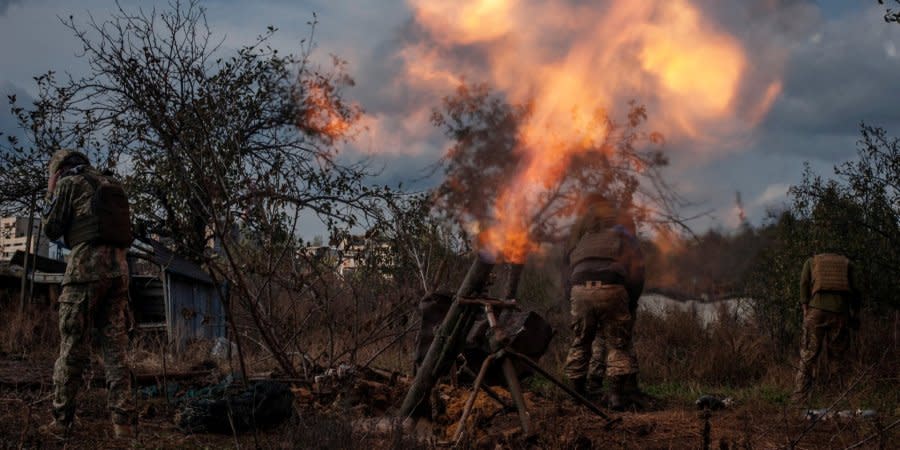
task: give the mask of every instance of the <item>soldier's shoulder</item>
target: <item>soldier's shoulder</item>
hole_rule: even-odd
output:
[[[57,184],[57,189],[61,191],[64,189],[72,189],[76,188],[81,184],[82,180],[79,180],[80,176],[67,176],[60,179]]]
[[[60,183],[66,182],[70,188],[79,191],[85,189],[92,189],[92,186],[90,182],[87,178],[85,174],[76,174],[63,178]]]

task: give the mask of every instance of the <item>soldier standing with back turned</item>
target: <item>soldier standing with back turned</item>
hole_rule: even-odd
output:
[[[573,227],[565,257],[568,261],[573,338],[565,365],[565,372],[576,391],[586,394],[593,383],[597,389],[602,384],[604,368],[609,381],[609,406],[620,411],[635,404],[641,396],[637,382],[638,366],[632,343],[632,335],[636,305],[643,282],[643,267],[636,241],[629,229],[617,222],[622,216],[602,195],[592,195],[585,200],[586,206],[582,215]]]
[[[859,299],[858,284],[854,282],[853,264],[845,256],[834,253],[821,253],[807,259],[802,270],[800,291],[803,314],[803,331],[799,363],[792,400],[798,404],[808,401],[813,381],[813,369],[824,352],[833,368],[845,358],[848,350],[850,329],[858,327]]]
[[[64,239],[67,246],[71,249],[59,299],[60,348],[53,375],[54,386],[52,404],[54,420],[41,431],[59,438],[67,438],[74,423],[76,406],[75,399],[82,381],[81,373],[90,363],[90,352],[92,337],[99,346],[104,364],[108,395],[108,406],[111,412],[115,437],[133,437],[134,408],[131,390],[131,374],[125,360],[127,341],[126,321],[129,279],[126,252],[132,240],[130,214],[127,197],[117,181],[91,167],[86,156],[79,152],[60,150],[53,155],[49,163],[48,206],[43,216],[44,232],[50,240]]]

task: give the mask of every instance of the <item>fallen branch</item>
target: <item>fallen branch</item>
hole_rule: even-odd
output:
[[[845,450],[848,450],[860,447],[865,444],[869,441],[881,435],[900,423],[900,418],[884,428],[864,439],[852,445],[845,448]]]

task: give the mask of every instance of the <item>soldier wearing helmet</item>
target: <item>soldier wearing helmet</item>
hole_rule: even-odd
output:
[[[638,366],[632,343],[632,335],[637,304],[643,285],[643,263],[634,232],[633,219],[626,213],[614,207],[603,195],[595,194],[586,197],[581,216],[572,228],[565,255],[568,265],[568,284],[571,309],[573,338],[565,365],[565,373],[576,390],[584,393],[597,394],[605,377],[609,378],[609,407],[621,410],[636,404],[640,395],[637,382]]]
[[[129,278],[126,253],[131,241],[130,213],[124,191],[118,181],[93,169],[84,153],[59,149],[49,160],[48,205],[43,216],[44,232],[51,241],[62,239],[71,250],[59,299],[60,350],[54,367],[53,422],[41,428],[44,432],[65,439],[73,425],[76,407],[75,399],[82,382],[81,376],[85,367],[89,365],[91,344],[96,344],[100,349],[105,368],[108,391],[108,406],[111,411],[114,432],[117,437],[131,437],[134,408],[131,392],[131,375],[125,361],[127,340],[126,325]]]

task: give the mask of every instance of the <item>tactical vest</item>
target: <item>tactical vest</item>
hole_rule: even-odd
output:
[[[133,240],[130,210],[128,199],[121,184],[110,177],[85,173],[80,175],[92,186],[94,191],[91,198],[90,214],[75,217],[66,236],[66,242],[70,248],[84,242],[108,245],[121,248],[126,248],[130,246]]]
[[[812,262],[812,294],[815,295],[818,291],[846,292],[850,291],[848,272],[849,266],[849,261],[845,256],[827,253],[814,256]]]
[[[619,233],[615,229],[610,228],[597,231],[589,232],[585,234],[581,238],[571,253],[569,259],[569,263],[572,268],[580,262],[590,259],[599,259],[615,261],[621,258],[622,250],[622,239]]]

